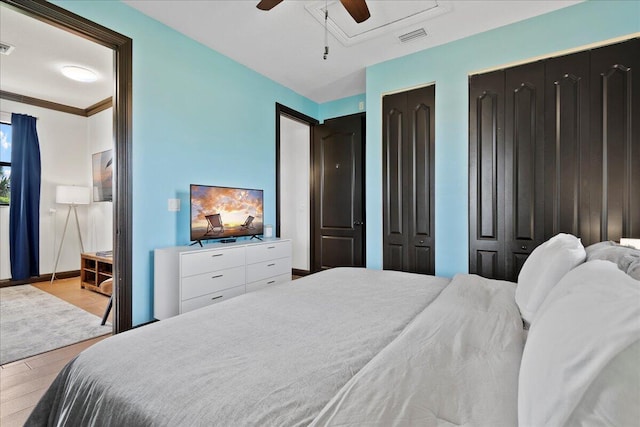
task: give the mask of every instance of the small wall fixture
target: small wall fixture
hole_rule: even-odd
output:
[[[92,82],[96,81],[98,77],[96,73],[86,68],[75,66],[63,66],[61,70],[62,74],[68,78],[76,81],[83,82]]]

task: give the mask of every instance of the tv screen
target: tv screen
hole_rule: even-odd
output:
[[[200,185],[191,184],[190,188],[191,240],[196,241],[223,238],[258,235],[263,234],[263,190]]]

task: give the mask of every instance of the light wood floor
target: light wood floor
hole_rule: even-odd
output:
[[[40,398],[66,363],[83,350],[107,337],[103,336],[0,366],[0,427],[22,426]],[[108,303],[108,297],[98,293],[80,288],[79,278],[66,279],[55,280],[53,284],[46,282],[33,284],[38,288],[52,294],[101,318]],[[108,319],[111,321],[113,309]]]

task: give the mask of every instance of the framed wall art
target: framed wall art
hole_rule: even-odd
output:
[[[112,181],[113,179],[113,150],[111,149],[102,152],[96,153],[92,155],[93,187],[93,202],[112,201],[113,187]]]

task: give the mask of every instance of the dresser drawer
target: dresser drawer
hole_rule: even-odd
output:
[[[182,254],[181,259],[181,277],[185,277],[239,266],[244,265],[245,261],[245,248],[235,248],[197,252],[193,253]]]
[[[185,300],[200,296],[225,289],[234,287],[245,283],[245,270],[244,266],[238,267],[186,277],[182,279],[182,288],[181,299]]]
[[[180,313],[184,313],[223,301],[227,299],[241,295],[245,293],[245,286],[241,285],[236,287],[217,292],[212,293],[184,301],[181,302],[181,309]]]
[[[291,255],[291,241],[280,241],[276,242],[247,246],[246,259],[247,264],[251,264],[279,258],[290,257]]]
[[[247,283],[250,283],[258,281],[271,277],[287,274],[291,275],[291,257],[287,258],[282,258],[263,262],[249,265],[247,265]]]
[[[290,273],[268,278],[258,281],[246,284],[246,292],[252,292],[270,286],[291,281],[291,273]]]

